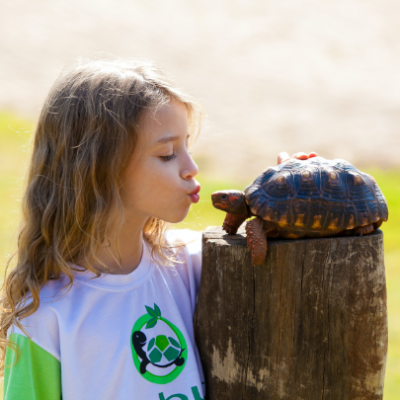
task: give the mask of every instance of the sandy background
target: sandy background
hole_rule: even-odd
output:
[[[65,63],[78,56],[89,56],[102,51],[125,57],[152,59],[176,77],[181,86],[195,96],[204,104],[209,116],[208,123],[194,150],[194,156],[203,171],[221,177],[254,176],[267,166],[273,164],[279,151],[316,151],[328,158],[346,158],[359,167],[374,165],[400,168],[400,2],[392,0],[345,0],[327,1],[293,0],[199,1],[167,0],[126,1],[122,0],[47,0],[0,0],[0,109],[13,111],[35,119],[49,87]]]

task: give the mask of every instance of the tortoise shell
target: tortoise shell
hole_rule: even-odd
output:
[[[373,223],[375,228],[388,219],[388,207],[384,197],[373,177],[358,170],[348,162],[340,159],[328,160],[321,157],[315,157],[307,160],[291,159],[277,166],[266,169],[255,181],[245,188],[245,199],[252,213],[274,224],[280,236],[288,238],[313,237],[331,236],[337,233]]]

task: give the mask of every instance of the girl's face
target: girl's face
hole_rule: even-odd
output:
[[[144,114],[139,123],[139,135],[137,145],[123,178],[122,197],[127,218],[131,221],[143,218],[144,222],[152,216],[168,222],[175,223],[182,221],[186,216],[193,201],[196,201],[196,196],[190,196],[194,191],[199,190],[200,185],[194,178],[198,172],[198,168],[188,151],[188,114],[185,105],[175,101],[171,101],[156,112],[154,116],[149,113]]]

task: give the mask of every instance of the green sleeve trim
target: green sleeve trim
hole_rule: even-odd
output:
[[[16,355],[12,348],[7,348],[5,363],[3,400],[61,400],[61,364],[55,357],[43,349],[31,340],[20,334],[12,333],[9,339],[16,343],[21,350],[19,359],[15,365]]]

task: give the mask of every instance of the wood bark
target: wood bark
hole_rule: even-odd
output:
[[[228,235],[219,227],[203,232],[203,265],[201,283],[194,320],[195,333],[205,375],[207,398],[211,400],[237,399],[310,400],[382,400],[388,341],[385,278],[383,248],[383,233],[379,230],[365,236],[340,237],[294,240],[268,239],[267,257],[263,265],[252,267],[244,229],[240,229],[237,235]]]

